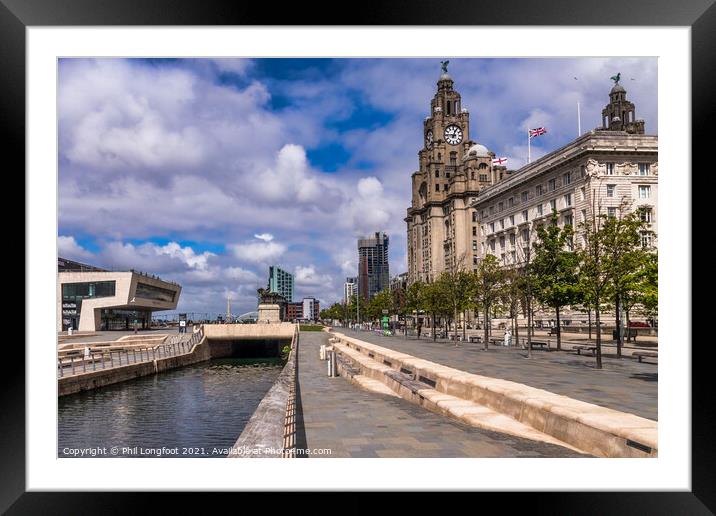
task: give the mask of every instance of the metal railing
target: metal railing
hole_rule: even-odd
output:
[[[59,378],[130,365],[151,362],[157,360],[191,353],[196,345],[204,338],[203,328],[192,334],[187,334],[188,338],[172,342],[166,342],[156,345],[113,350],[100,348],[87,351],[76,350],[76,354],[66,352],[58,356],[57,366]]]

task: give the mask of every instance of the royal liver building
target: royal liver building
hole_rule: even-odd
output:
[[[507,174],[506,167],[492,165],[494,154],[485,147],[470,139],[469,113],[461,104],[461,96],[453,87],[454,82],[447,72],[447,63],[443,63],[443,72],[437,83],[437,91],[430,104],[430,115],[424,121],[424,138],[423,147],[419,152],[419,170],[412,174],[412,205],[407,211],[408,273],[410,283],[418,280],[431,281],[443,271],[451,267],[461,266],[466,268],[477,263],[478,254],[476,216],[470,205],[480,190],[498,181]]]
[[[419,152],[419,171],[412,173],[412,202],[406,216],[408,252],[409,281],[432,281],[443,271],[453,268],[473,270],[483,256],[493,254],[505,265],[520,264],[534,239],[536,227],[547,222],[555,210],[560,225],[569,224],[577,228],[576,243],[580,243],[578,224],[591,218],[593,212],[616,217],[621,209],[639,210],[647,226],[641,238],[644,246],[654,246],[657,232],[658,136],[645,134],[645,122],[637,119],[635,105],[626,99],[626,90],[616,80],[602,114],[602,125],[580,136],[568,144],[514,171],[493,164],[494,154],[482,145],[469,139],[469,114],[461,105],[461,99],[444,64],[435,95],[431,102],[431,115],[424,120],[424,146]]]

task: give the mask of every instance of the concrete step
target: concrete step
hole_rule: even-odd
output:
[[[396,382],[395,373],[402,373],[443,395],[447,395],[482,406],[534,429],[574,448],[599,457],[658,457],[658,422],[630,414],[592,404],[519,383],[465,372],[334,332],[332,336],[341,340],[336,346],[342,353],[349,349],[355,359],[372,359],[371,367],[360,370],[362,374],[385,383],[404,398],[409,399],[418,393],[408,394],[412,387],[401,388],[404,382]]]
[[[334,343],[335,347],[348,358],[352,367],[346,367],[341,364],[351,381],[370,391],[393,395],[420,405],[429,410],[460,421],[474,427],[565,447],[579,452],[583,452],[563,442],[518,421],[477,403],[439,392],[435,389],[413,379],[411,375],[399,372],[340,343]],[[363,374],[355,374],[355,370],[359,370]]]

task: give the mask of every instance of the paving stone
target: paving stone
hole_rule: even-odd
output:
[[[366,391],[342,378],[329,378],[326,374],[326,363],[318,359],[318,349],[321,344],[327,344],[328,336],[325,332],[305,332],[300,335],[299,356],[299,381],[307,448],[331,448],[332,455],[316,454],[315,457],[521,457],[572,457],[581,455],[563,447],[512,437],[467,426],[398,398]]]

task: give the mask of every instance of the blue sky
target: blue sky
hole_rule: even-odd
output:
[[[63,59],[59,66],[59,255],[107,267],[140,269],[183,284],[180,311],[224,312],[228,296],[236,313],[255,310],[255,290],[267,283],[268,265],[277,264],[296,274],[297,297],[315,295],[325,304],[341,299],[344,277],[355,275],[357,264],[356,237],[378,230],[390,233],[391,275],[406,271],[404,214],[410,202],[410,176],[417,167],[417,153],[422,144],[422,126],[440,74],[440,59]],[[450,59],[449,71],[471,117],[471,138],[508,160],[509,168],[517,169],[527,161],[526,128],[544,126],[549,133],[532,141],[533,159],[564,145],[577,136],[576,102],[580,102],[583,133],[599,125],[601,110],[607,102],[611,76],[617,72],[649,134],[657,134],[657,60],[653,58],[577,58],[571,59]]]

